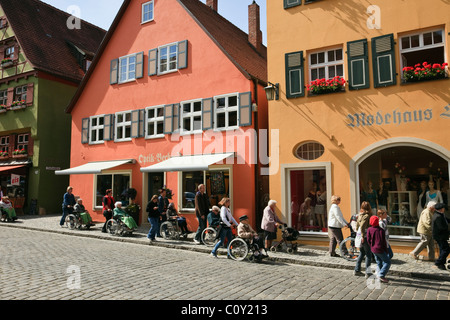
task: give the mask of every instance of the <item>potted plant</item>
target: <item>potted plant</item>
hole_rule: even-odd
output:
[[[7,106],[2,104],[1,106],[0,104],[0,113],[6,113],[7,111]]]
[[[11,105],[11,110],[16,110],[26,108],[26,104],[25,100],[16,100],[18,101],[13,101]]]
[[[13,151],[13,158],[20,158],[27,157],[27,152],[26,150],[22,148],[23,149],[17,149]]]
[[[139,217],[140,209],[141,209],[139,205],[135,203],[136,195],[137,197],[137,190],[133,188],[129,188],[126,193],[128,198],[130,199],[130,204],[126,207],[125,211],[131,216],[132,216],[136,223],[139,224]]]
[[[0,151],[0,159],[5,159],[9,157],[9,155],[7,151]]]
[[[331,79],[317,79],[313,81],[308,85],[307,86],[307,91],[314,95],[329,93],[339,92],[344,90],[345,83],[346,83],[345,79],[339,76],[337,76]]]
[[[413,67],[407,66],[402,69],[403,73],[403,78],[405,82],[415,82],[429,80],[442,79],[448,77],[447,70],[448,63],[438,64],[439,63],[429,64],[428,62],[424,62],[421,64],[417,64]]]
[[[11,58],[7,57],[7,58],[2,59],[1,64],[2,67],[8,67],[13,65],[13,60]]]

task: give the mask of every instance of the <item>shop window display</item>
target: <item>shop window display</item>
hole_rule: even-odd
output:
[[[327,230],[327,200],[327,191],[326,189],[327,183],[324,169],[310,170],[294,170],[290,171],[290,194],[291,204],[290,208],[292,225],[299,231],[326,232]]]
[[[430,200],[444,203],[448,214],[449,181],[448,162],[433,152],[419,148],[403,146],[384,149],[370,156],[359,165],[359,172],[360,182],[359,186],[360,202],[367,201],[371,204],[374,213],[379,209],[386,209],[390,218],[389,231],[392,236],[417,236],[416,231],[420,214]]]

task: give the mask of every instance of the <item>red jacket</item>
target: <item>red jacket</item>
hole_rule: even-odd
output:
[[[386,253],[388,252],[387,248],[388,248],[386,240],[385,231],[378,226],[376,227],[371,226],[367,230],[367,241],[370,246],[372,252],[375,253]]]

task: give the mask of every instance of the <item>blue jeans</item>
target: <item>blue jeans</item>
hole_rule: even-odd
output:
[[[211,253],[215,255],[217,254],[217,251],[220,246],[224,243],[226,237],[228,241],[228,244],[232,239],[232,233],[231,228],[225,227],[223,225],[220,231],[220,239],[216,244],[213,249]]]
[[[149,238],[151,240],[155,240],[155,237],[159,228],[159,217],[151,218],[150,216],[148,219],[149,223],[150,221],[151,227],[148,233],[147,238]]]
[[[354,270],[358,272],[361,271],[361,265],[364,258],[365,258],[365,264],[366,274],[370,274],[370,268],[372,257],[371,258],[372,253],[369,244],[367,243],[367,239],[364,239],[364,241],[361,245],[360,252],[360,254],[357,259],[355,268]]]
[[[439,256],[437,260],[436,258],[435,265],[438,266],[443,266],[445,265],[447,256],[450,254],[450,248],[448,243],[447,240],[436,240],[437,243],[439,247]]]
[[[63,207],[63,213],[60,221],[60,225],[62,226],[64,225],[66,216],[72,213],[73,211],[73,209],[71,208]]]
[[[379,270],[379,277],[385,277],[389,270],[391,265],[391,260],[388,253],[384,252],[386,253],[374,253],[376,262]]]

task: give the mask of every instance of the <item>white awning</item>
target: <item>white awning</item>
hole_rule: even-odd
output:
[[[219,154],[195,155],[180,156],[172,157],[169,159],[153,165],[148,167],[141,168],[141,172],[155,172],[178,171],[202,171],[209,170],[209,166],[221,161],[229,157],[234,157],[234,153],[223,153]]]
[[[107,170],[124,164],[131,163],[135,163],[135,159],[128,159],[126,160],[118,160],[106,161],[90,162],[80,166],[62,170],[55,171],[55,175],[63,175],[84,174],[100,174],[103,170]]]

